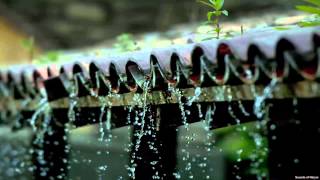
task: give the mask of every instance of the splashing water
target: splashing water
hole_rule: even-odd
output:
[[[228,108],[228,112],[230,116],[234,119],[237,125],[240,125],[241,121],[240,120],[235,114],[233,110],[231,105],[229,103]]]
[[[198,87],[195,89],[194,96],[192,97],[190,97],[187,103],[188,106],[191,106],[194,101],[198,100],[198,99],[202,92],[200,87]]]
[[[179,107],[181,114],[182,120],[182,124],[184,124],[187,129],[188,127],[187,118],[185,109],[184,104],[182,101],[182,96],[183,98],[182,92],[178,89],[174,87],[169,84],[168,89],[168,91],[172,93],[177,99]]]
[[[48,133],[49,135],[52,134],[51,128],[49,127],[51,120],[51,110],[50,105],[47,99],[47,97],[44,91],[40,89],[40,93],[42,97],[39,102],[37,106],[37,109],[33,114],[30,120],[29,121],[34,133],[35,133],[35,138],[34,138],[32,143],[37,146],[31,149],[30,153],[35,153],[37,162],[41,165],[44,165],[48,163],[45,161],[44,152],[42,148],[45,143],[44,140],[45,134]],[[44,177],[46,176],[49,169],[43,167],[39,167],[40,173],[40,175]],[[40,125],[38,126],[37,127],[37,122],[38,120],[42,120]],[[38,167],[32,167],[31,169],[32,171],[36,169]]]
[[[22,127],[21,121],[19,120],[21,120],[21,116],[23,116],[19,113],[17,113],[14,118],[14,122],[13,127],[20,128]],[[27,107],[32,100],[32,99],[28,97],[22,101],[21,104],[21,109],[23,109]],[[0,114],[2,115],[1,119],[7,119],[7,117],[3,116],[6,114],[4,113],[2,114],[1,112]]]
[[[198,113],[199,119],[202,119],[203,117],[202,111],[201,108],[201,104],[197,103]]]
[[[260,119],[264,116],[265,112],[264,112],[265,100],[270,97],[275,88],[279,81],[275,78],[274,78],[267,87],[263,90],[263,94],[261,96],[257,96],[254,102],[254,114]]]
[[[102,105],[100,109],[101,113],[99,119],[99,128],[100,136],[99,141],[103,141],[104,139],[104,135],[103,120],[104,112],[106,107],[105,98],[103,97],[99,97],[100,104],[101,102],[102,104]]]
[[[136,94],[133,99],[138,105],[142,105],[142,112],[138,113],[136,110],[136,115],[134,125],[138,125],[141,127],[139,132],[133,135],[137,137],[137,138],[133,151],[131,155],[131,159],[130,161],[131,165],[127,168],[129,172],[129,176],[133,179],[136,179],[135,174],[135,169],[137,165],[135,162],[136,157],[136,153],[138,152],[142,138],[145,133],[144,131],[145,127],[145,118],[147,111],[150,111],[150,109],[147,105],[147,96],[148,94],[150,81],[145,81],[143,84],[143,96],[141,100],[141,98],[137,98]],[[139,123],[139,119],[142,121],[140,122]],[[141,117],[141,120],[140,118],[138,117]]]
[[[238,149],[240,150],[236,150],[238,151],[236,152],[238,156],[237,161],[237,162],[241,162],[241,154],[243,153],[243,149]]]
[[[267,175],[266,174],[265,172],[261,172],[261,167],[263,167],[263,163],[266,161],[262,159],[264,155],[265,157],[268,153],[268,148],[265,147],[263,140],[263,135],[260,133],[266,132],[267,124],[268,112],[269,112],[265,104],[266,99],[270,97],[275,89],[279,81],[275,78],[273,78],[267,87],[264,88],[262,95],[258,95],[256,91],[255,86],[251,86],[251,89],[252,93],[256,98],[254,102],[254,106],[253,109],[254,113],[257,117],[258,118],[263,120],[261,121],[257,121],[255,127],[258,131],[259,132],[250,132],[249,135],[253,140],[255,145],[255,150],[251,155],[250,157],[251,161],[250,165],[258,180],[265,179]]]
[[[146,111],[147,113],[148,108],[146,102],[147,104],[147,97],[149,86],[150,81],[146,81],[143,86],[143,93],[144,91],[142,102],[143,100],[143,105],[142,109],[143,108],[141,116],[141,128],[138,138],[138,142],[140,142],[142,137],[144,133],[145,121]],[[139,148],[139,144],[137,143],[138,144],[138,148]],[[137,148],[136,150],[138,150]]]
[[[241,122],[239,118],[237,117],[236,116],[232,108],[231,101],[232,103],[232,100],[233,96],[232,98],[231,88],[229,87],[227,88],[227,92],[228,108],[228,112],[230,116],[234,119],[237,125],[240,125]]]
[[[77,87],[75,85],[71,85],[69,95],[69,102],[68,117],[70,122],[74,122],[76,118],[75,110],[75,106],[76,107],[78,102],[78,98],[76,93],[77,91]]]
[[[102,104],[101,109],[100,107],[101,113],[99,117],[99,128],[100,136],[99,141],[104,141],[105,129],[106,129],[108,133],[111,129],[111,103],[110,101],[106,101],[106,98],[104,97],[99,97],[100,104]],[[103,123],[103,118],[105,114],[105,110],[108,105],[106,118],[105,125],[104,127]]]
[[[36,137],[33,143],[36,144],[43,144],[44,142],[44,137],[45,133],[49,132],[48,133],[50,134],[49,130],[52,130],[49,127],[50,122],[51,120],[51,116],[49,111],[46,111],[44,114],[44,119],[43,123],[42,123],[40,128],[39,128],[37,133],[36,136]]]
[[[103,141],[104,140],[104,136],[105,134],[104,129],[108,130],[106,131],[109,132],[111,129],[111,112],[112,104],[111,99],[116,95],[112,93],[111,88],[112,90],[111,84],[107,84],[108,86],[109,91],[107,97],[99,97],[97,96],[99,95],[95,94],[95,97],[98,97],[98,99],[101,106],[100,110],[99,123],[99,128],[100,136],[99,141]],[[105,114],[105,110],[108,106],[107,112],[105,124],[106,124],[104,127],[103,123],[103,118]],[[112,133],[108,133],[108,135],[109,135],[107,140],[109,140],[111,137],[110,138],[111,134]],[[98,89],[100,87],[99,83],[98,85]]]
[[[241,100],[239,100],[238,103],[240,109],[243,115],[247,116],[248,118],[250,116],[250,112],[249,114],[248,111],[247,112]]]
[[[126,123],[127,125],[131,125],[131,114],[134,107],[133,106],[129,106],[128,109],[127,121]],[[132,145],[131,143],[127,143],[129,144],[125,144],[124,147],[125,152],[130,152],[130,149]],[[130,126],[127,127],[128,133],[128,137],[127,135],[128,139],[128,142],[132,141],[131,140]]]
[[[212,106],[208,106],[207,111],[205,115],[204,124],[205,126],[204,127],[205,131],[210,132],[211,132],[210,129],[213,119],[212,117],[214,116],[216,109],[216,107],[213,103],[213,108]]]
[[[111,98],[116,95],[111,92],[110,90],[107,96],[108,97],[98,97],[99,102],[101,106],[100,110],[99,123],[99,130],[100,136],[98,140],[102,142],[105,142],[106,148],[106,155],[108,155],[110,154],[109,147],[110,146],[112,141],[111,124],[111,111],[112,105]],[[101,173],[102,171],[106,171],[108,166],[106,165],[98,167],[97,171]],[[111,89],[111,87],[109,84],[109,89]],[[102,118],[106,118],[105,120]],[[106,137],[105,139],[105,135],[107,135]]]
[[[187,102],[186,103],[182,102],[182,98],[184,97],[182,91],[178,89],[171,86],[168,86],[168,91],[172,93],[177,100],[178,104],[181,114],[182,123],[187,132],[189,131],[189,124],[187,121],[187,116],[191,115],[191,114],[190,110],[186,109],[185,106],[189,107],[193,105],[192,104],[198,100],[202,92],[200,87],[195,88],[194,92],[194,96],[190,97],[187,98]],[[186,162],[186,166],[182,169],[188,174],[187,178],[191,179],[195,178],[191,170],[192,169],[192,165],[193,159],[191,159],[190,152],[188,151],[190,142],[195,140],[195,134],[189,135],[189,133],[186,133],[187,134],[182,137],[187,140],[186,141],[181,149],[182,157],[183,155],[182,160]],[[203,116],[201,108],[201,104],[197,103],[196,106],[198,110],[198,114],[200,120],[204,117]],[[177,179],[181,179],[181,174],[179,174],[183,172],[176,172],[173,174]]]
[[[1,179],[18,179],[22,177],[30,174],[28,171],[28,167],[30,164],[30,158],[31,158],[28,154],[28,147],[22,141],[18,140],[19,141],[14,141],[7,139],[2,139],[2,143],[0,145],[0,159],[1,157],[0,166],[0,175]]]
[[[209,105],[207,108],[204,119],[202,120],[206,134],[205,147],[207,152],[210,153],[213,148],[213,144],[214,142],[212,136],[213,138],[213,131],[211,131],[212,121],[213,123],[213,117],[215,113],[216,109],[216,107],[214,103],[213,105]],[[202,172],[205,174],[207,174],[206,177],[206,179],[210,179],[211,177],[210,175],[206,173],[206,168],[209,162],[207,157],[203,157],[202,161],[199,165],[199,167],[203,168]]]
[[[47,100],[47,98],[42,98],[39,102],[38,106],[37,104],[37,109],[33,114],[29,122],[30,122],[30,124],[34,132],[36,132],[37,128],[36,126],[36,122],[39,116],[43,113],[48,110],[49,106],[49,104]]]

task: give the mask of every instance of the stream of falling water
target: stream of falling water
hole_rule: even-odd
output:
[[[78,99],[76,92],[77,94],[77,88],[74,82],[70,87],[69,92],[69,105],[68,114],[68,118],[70,122],[74,122],[76,117],[75,110],[75,108],[77,105],[79,98]],[[76,80],[76,79],[74,76],[73,82],[77,81]]]
[[[263,142],[263,137],[262,133],[266,131],[267,125],[266,127],[269,116],[268,113],[269,113],[269,109],[268,108],[265,104],[266,99],[271,97],[273,92],[275,89],[279,81],[275,78],[273,78],[268,86],[265,87],[261,95],[258,95],[258,94],[253,86],[251,89],[253,94],[256,99],[255,99],[253,108],[254,114],[262,121],[257,121],[255,127],[257,128],[258,132],[250,132],[249,135],[254,141],[255,147],[255,153],[253,153],[250,157],[251,161],[250,165],[252,169],[258,169],[260,168],[263,163],[263,161],[260,156],[262,156],[258,154],[267,154],[268,152],[268,148],[264,147]],[[265,179],[266,175],[267,174],[260,173],[256,170],[256,178],[259,180]],[[275,129],[275,125],[271,125],[270,129],[273,130]]]
[[[188,128],[187,117],[185,109],[184,104],[182,101],[182,97],[183,97],[182,93],[179,89],[174,87],[169,84],[168,87],[168,91],[172,93],[177,99],[177,100],[181,114],[182,120],[182,124],[185,125],[186,128]]]
[[[46,97],[45,97],[40,100],[38,105],[37,106],[36,110],[33,114],[29,122],[30,122],[30,124],[34,132],[38,131],[37,130],[36,124],[38,119],[40,115],[44,113],[49,107],[49,104]]]
[[[194,96],[188,98],[188,100],[187,105],[190,106],[197,100],[198,100],[202,92],[200,87],[196,87],[194,92]]]
[[[106,147],[106,155],[108,156],[110,153],[110,144],[111,146],[113,136],[111,130],[111,115],[112,102],[112,98],[116,96],[116,95],[112,93],[110,84],[108,84],[108,87],[109,91],[106,97],[99,97],[91,88],[90,93],[90,95],[98,98],[100,106],[101,106],[100,110],[99,123],[99,130],[100,136],[98,140],[105,143]],[[108,167],[108,165],[107,164],[98,167],[97,171],[100,173],[107,171]],[[97,87],[100,87],[99,83]],[[102,118],[106,118],[105,120]]]
[[[237,117],[236,116],[232,108],[232,101],[233,97],[232,94],[231,89],[232,88],[228,87],[225,89],[227,90],[227,94],[228,108],[228,112],[230,116],[234,119],[237,125],[240,125],[241,122],[239,118]]]
[[[216,108],[215,104],[208,106],[206,112],[204,119],[202,120],[204,125],[204,129],[206,133],[205,147],[208,154],[208,156],[211,152],[212,151],[214,142],[213,137],[213,130],[211,130],[213,119],[214,113],[215,115]],[[207,173],[208,161],[209,158],[205,156],[204,158],[203,156],[202,162],[198,165],[204,169],[202,171],[205,175],[206,173],[205,177],[206,179],[210,179],[214,178],[210,176],[210,173]]]
[[[199,98],[202,92],[201,88],[200,87],[196,87],[194,91],[194,96],[190,97],[187,98],[187,102],[183,103],[182,100],[183,95],[181,91],[178,89],[169,86],[169,90],[177,99],[178,104],[181,114],[182,120],[182,124],[183,124],[186,131],[186,135],[183,137],[186,141],[181,149],[181,153],[183,154],[182,160],[187,163],[183,169],[188,175],[187,175],[189,179],[194,179],[194,175],[192,171],[192,162],[196,161],[193,157],[192,160],[190,154],[189,150],[190,148],[189,146],[191,142],[195,140],[195,138],[196,134],[192,133],[193,134],[189,135],[189,125],[187,121],[188,116],[192,113],[184,107],[191,107]],[[203,115],[201,109],[201,105],[197,102],[196,106],[198,109],[198,113],[199,119],[203,119]],[[173,174],[177,180],[181,178],[181,173],[183,172],[177,172]]]
[[[106,97],[99,97],[99,101],[101,105],[100,112],[101,113],[99,117],[99,128],[100,136],[99,141],[104,141],[105,131],[105,129],[108,134],[107,142],[109,139],[110,141],[111,132],[110,134],[111,126],[111,110],[112,104],[109,98],[112,98],[113,95],[110,92],[107,98],[109,99],[107,101]],[[104,119],[106,108],[107,110],[106,118],[105,122],[105,126],[103,123],[104,122],[103,117]]]
[[[33,143],[32,149],[30,149],[29,153],[31,154],[35,154],[37,162],[41,165],[44,165],[48,162],[45,161],[43,147],[45,143],[44,140],[45,134],[48,133],[49,135],[53,133],[52,132],[49,126],[51,119],[51,111],[47,97],[44,90],[42,89],[41,88],[40,93],[42,98],[40,99],[35,112],[34,112],[32,116],[29,120],[30,125],[35,135],[35,136],[32,143]],[[40,167],[40,175],[45,178],[49,169],[47,168]],[[32,166],[28,169],[33,172],[38,167]]]
[[[254,112],[255,114],[259,119],[263,117],[265,113],[264,106],[265,108],[265,103],[266,99],[270,97],[275,88],[279,81],[275,78],[273,78],[270,83],[263,91],[262,95],[256,97],[255,101],[254,102]]]
[[[133,100],[136,102],[138,107],[142,107],[142,112],[138,113],[139,112],[136,112],[136,116],[135,118],[134,125],[137,125],[141,127],[139,132],[136,133],[132,136],[136,136],[137,138],[135,145],[131,154],[130,166],[128,167],[129,173],[130,178],[135,179],[136,179],[135,173],[135,169],[137,165],[134,160],[141,157],[137,157],[137,153],[139,149],[141,141],[142,138],[145,133],[145,117],[147,112],[150,111],[150,107],[147,106],[147,96],[148,94],[150,81],[145,81],[143,84],[143,95],[142,99],[135,95],[134,96]],[[139,123],[139,118],[142,121],[140,122]]]

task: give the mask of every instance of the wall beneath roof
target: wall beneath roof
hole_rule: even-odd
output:
[[[28,59],[29,59],[30,55],[21,45],[21,41],[28,38],[28,35],[23,32],[17,28],[12,24],[5,18],[0,16],[0,66],[4,66],[9,65],[21,63],[27,63]]]

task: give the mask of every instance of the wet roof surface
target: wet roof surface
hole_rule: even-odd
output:
[[[85,57],[60,66],[55,64],[42,67],[38,67],[31,65],[24,65],[14,66],[1,71],[1,82],[6,86],[17,90],[12,94],[17,98],[22,98],[28,96],[34,97],[44,85],[50,84],[46,89],[50,100],[61,98],[69,93],[70,86],[75,80],[79,89],[78,93],[84,95],[91,90],[102,93],[110,91],[117,93],[135,92],[143,89],[143,82],[150,79],[152,88],[157,89],[165,88],[169,85],[182,88],[196,86],[206,86],[248,84],[268,83],[274,77],[285,81],[314,80],[319,77],[317,49],[319,45],[319,28],[296,28],[291,30],[281,31],[270,29],[259,32],[251,32],[226,40],[212,40],[169,47],[125,53],[120,55],[104,57]],[[59,81],[62,89],[58,90]],[[61,91],[66,93],[57,94]]]

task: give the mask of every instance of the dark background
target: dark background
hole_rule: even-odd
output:
[[[21,29],[35,37],[42,49],[68,49],[94,45],[104,40],[112,38],[122,33],[130,32],[134,34],[138,33],[154,31],[164,31],[175,24],[200,22],[205,20],[207,8],[193,0],[96,0],[0,0],[0,16],[4,16]],[[249,13],[264,10],[270,10],[270,14],[274,10],[283,10],[294,9],[294,6],[300,1],[294,0],[269,0],[265,1],[255,0],[225,0],[225,7],[230,13],[229,19],[245,16]]]

